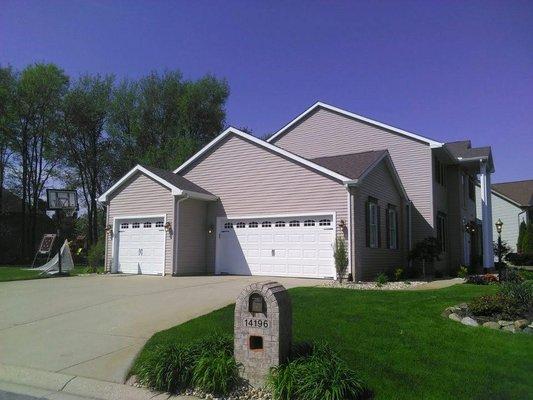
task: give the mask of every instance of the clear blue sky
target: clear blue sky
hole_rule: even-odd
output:
[[[228,80],[232,91],[227,106],[227,123],[238,127],[247,126],[257,135],[274,132],[317,100],[323,101],[404,129],[443,141],[471,139],[474,146],[492,145],[497,170],[493,181],[533,179],[533,1],[381,1],[351,2],[329,1],[312,2],[242,1],[12,1],[0,0],[0,64],[21,68],[38,60],[57,63],[73,78],[84,72],[114,74],[118,77],[138,77],[153,70],[180,69],[188,79],[211,73]]]

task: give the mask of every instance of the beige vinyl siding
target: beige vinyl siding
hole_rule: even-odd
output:
[[[276,139],[273,144],[306,158],[310,158],[384,149],[388,150],[409,197],[413,203],[412,216],[412,224],[413,242],[433,234],[434,219],[433,208],[432,153],[429,145],[421,142],[339,114],[331,111],[320,108]]]
[[[397,268],[406,268],[407,264],[405,248],[406,244],[405,229],[405,204],[386,163],[382,161],[363,181],[356,191],[354,205],[355,265],[355,280],[372,280],[381,272],[390,273]],[[369,196],[376,198],[381,209],[380,217],[381,231],[381,246],[377,248],[370,248],[366,246],[366,228],[365,207]],[[386,213],[388,204],[395,205],[398,213],[398,249],[387,249]]]
[[[208,224],[216,225],[216,217],[225,216],[235,217],[252,215],[291,214],[333,211],[337,213],[337,221],[347,218],[347,191],[341,183],[307,168],[235,135],[229,135],[215,148],[185,171],[183,176],[196,184],[217,195],[220,200],[208,206]],[[215,235],[208,237],[208,267],[210,272],[214,271]]]
[[[130,216],[157,215],[166,215],[166,220],[173,224],[174,216],[174,197],[169,189],[142,173],[138,172],[125,182],[110,198],[108,206],[108,224],[113,225],[113,219],[117,217]],[[172,273],[173,248],[173,240],[170,233],[166,233],[165,252],[165,273],[168,274]],[[111,252],[112,245],[110,235],[107,236],[106,268],[110,269],[112,256]]]
[[[520,222],[525,220],[526,213],[521,208],[506,200],[502,197],[492,192],[491,196],[493,228],[493,238],[497,242],[498,234],[494,225],[499,218],[503,222],[502,235],[501,233],[502,240],[512,247],[514,253],[516,252],[518,239]],[[482,220],[481,199],[480,187],[476,185],[476,212],[479,219]]]
[[[193,275],[206,273],[206,247],[207,225],[206,221],[207,215],[207,202],[199,200],[188,199],[183,201],[179,205],[179,217],[178,221],[179,227],[177,249],[177,256],[176,275]]]

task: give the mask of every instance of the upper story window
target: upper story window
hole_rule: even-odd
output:
[[[331,224],[331,220],[329,219],[323,219],[319,221],[319,226],[330,226]]]
[[[151,222],[144,222],[143,227],[146,228],[151,228],[152,224]]]
[[[139,222],[136,222],[132,223],[132,228],[140,228],[140,224]]]
[[[378,205],[377,199],[370,197],[369,198],[366,204],[366,235],[367,247],[374,248],[380,247],[380,208]]]
[[[293,220],[289,222],[289,226],[292,227],[298,227],[300,226],[300,222],[297,220]]]
[[[315,226],[315,221],[313,220],[305,220],[304,222],[304,226]]]
[[[446,166],[435,157],[434,160],[435,174],[435,178],[436,182],[443,186],[446,186]]]
[[[446,252],[447,248],[447,215],[441,212],[437,212],[437,240],[439,244],[440,248],[442,252]]]
[[[263,229],[264,228],[270,228],[271,226],[271,222],[269,221],[263,221],[261,225]]]
[[[256,222],[251,222],[248,224],[249,228],[258,228],[258,223]]]
[[[390,204],[387,209],[387,244],[389,249],[398,249],[398,214],[396,206]]]
[[[245,228],[245,223],[243,222],[239,222],[234,226],[237,228]]]
[[[224,224],[224,228],[227,229],[232,229],[233,227],[233,223],[231,222],[227,222]]]
[[[278,221],[275,223],[275,227],[285,227],[285,222],[283,221]]]

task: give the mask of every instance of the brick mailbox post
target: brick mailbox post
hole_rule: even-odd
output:
[[[250,285],[243,290],[237,299],[235,309],[234,336],[234,353],[236,361],[243,365],[242,377],[248,380],[252,386],[262,386],[270,368],[284,362],[289,357],[292,339],[292,308],[290,298],[286,289],[278,282],[262,282]]]

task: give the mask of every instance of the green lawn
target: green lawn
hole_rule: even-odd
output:
[[[44,276],[40,275],[41,271],[35,270],[28,270],[29,266],[8,266],[0,265],[0,282],[23,280],[35,279],[48,278],[48,276]],[[87,267],[83,266],[75,266],[69,273],[70,276],[75,276],[88,273]],[[103,267],[99,269],[99,273],[103,272]]]
[[[377,399],[533,399],[533,337],[525,334],[509,334],[482,328],[470,328],[442,317],[441,313],[445,307],[466,301],[478,295],[494,292],[496,288],[492,286],[459,285],[435,291],[363,291],[322,288],[298,288],[290,290],[293,305],[295,341],[314,341],[324,339],[337,349],[375,392]],[[229,306],[154,335],[148,342],[137,359],[131,372],[135,374],[135,368],[157,344],[168,342],[191,341],[209,332],[215,331],[232,333],[233,327],[233,306]]]

